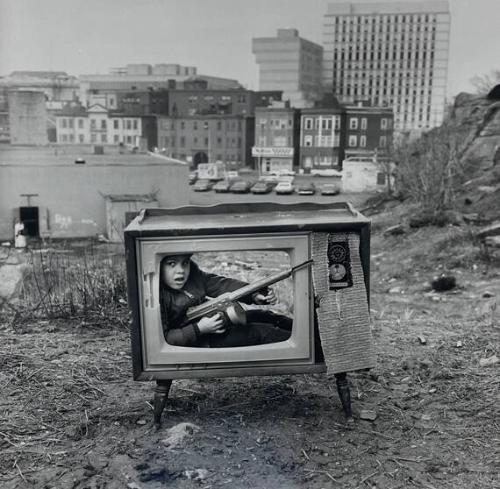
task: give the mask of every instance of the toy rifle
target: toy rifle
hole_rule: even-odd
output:
[[[195,321],[203,317],[211,316],[221,312],[224,317],[225,321],[234,324],[246,324],[246,317],[244,309],[236,302],[243,297],[247,296],[267,287],[288,277],[303,267],[312,265],[313,260],[311,259],[297,265],[285,271],[266,277],[244,286],[232,292],[227,292],[196,306],[189,308],[186,314],[186,318],[187,322]]]

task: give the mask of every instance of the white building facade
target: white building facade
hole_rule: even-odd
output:
[[[65,144],[97,144],[101,145],[112,144],[116,145],[121,143],[133,147],[139,147],[142,134],[142,121],[140,117],[132,117],[110,113],[107,109],[97,104],[90,107],[86,110],[74,111],[62,111],[56,118],[56,128],[57,142]]]
[[[417,2],[343,3],[329,4],[324,19],[323,86],[326,91],[332,90],[341,101],[351,103],[360,100],[369,100],[372,105],[393,107],[395,117],[395,131],[402,133],[416,133],[441,125],[444,115],[448,66],[450,23],[450,13],[447,1],[421,1]]]

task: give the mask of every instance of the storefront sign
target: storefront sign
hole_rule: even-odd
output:
[[[257,157],[293,157],[294,152],[294,148],[290,147],[252,147],[252,156]]]

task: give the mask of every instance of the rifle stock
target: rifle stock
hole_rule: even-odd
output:
[[[202,317],[211,315],[217,312],[224,311],[233,303],[239,299],[282,280],[292,275],[296,271],[301,268],[312,265],[313,259],[301,263],[288,270],[266,277],[244,286],[232,292],[228,292],[207,301],[197,306],[188,309],[186,316],[187,322],[194,321]]]

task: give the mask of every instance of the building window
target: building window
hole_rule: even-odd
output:
[[[185,147],[185,136],[181,136],[180,139],[180,145],[181,147]]]
[[[105,134],[101,134],[101,142],[103,143],[107,143],[107,135]]]
[[[367,139],[365,135],[361,135],[360,138],[360,147],[366,147],[366,143]]]
[[[377,174],[377,185],[385,185],[386,183],[386,176],[384,173],[380,172],[378,173]]]
[[[332,120],[330,119],[323,119],[322,122],[322,129],[327,130],[331,130],[332,128]]]
[[[183,121],[181,121],[180,126],[181,130],[184,130],[185,128],[185,122]]]
[[[308,130],[313,129],[313,122],[312,118],[305,118],[305,130],[306,128]]]
[[[204,129],[207,130],[209,129],[209,125],[208,121],[204,121]]]
[[[114,143],[117,144],[119,143],[119,136],[115,134],[114,137]]]
[[[91,141],[92,143],[96,142],[96,135],[97,134],[93,133],[91,135]]]
[[[387,139],[386,136],[381,136],[380,139],[379,143],[379,147],[383,148],[386,147],[387,143]]]
[[[349,147],[356,147],[357,145],[357,136],[355,135],[350,135],[349,138]]]
[[[119,119],[114,119],[113,122],[113,126],[115,130],[118,130],[119,128]]]
[[[366,130],[367,128],[367,118],[362,118],[361,121],[361,128],[362,130]]]
[[[349,128],[352,130],[357,130],[358,128],[358,118],[354,117],[351,117],[350,119]]]
[[[101,120],[101,130],[106,130],[106,120],[102,119],[104,120]]]
[[[61,121],[61,126],[62,128],[66,128],[67,126],[67,122],[66,118],[62,118]]]
[[[287,141],[286,136],[275,136],[273,139],[273,146],[280,147],[286,147],[287,143]]]
[[[84,136],[85,135],[81,134],[79,136],[79,142],[82,143],[84,142]]]
[[[136,130],[138,129],[138,122],[137,120],[133,120],[133,129]]]
[[[74,120],[71,118],[69,118],[68,121],[68,127],[71,129],[73,129],[74,125]]]
[[[312,146],[313,142],[313,136],[311,135],[308,135],[304,136],[304,146],[308,147]]]
[[[217,121],[217,130],[220,131],[222,130],[222,123],[221,121]]]
[[[387,120],[386,118],[382,118],[381,121],[381,129],[383,130],[387,129]]]
[[[79,129],[83,129],[84,123],[83,119],[78,119],[78,127]]]
[[[127,130],[131,130],[132,126],[131,124],[131,120],[126,120],[126,128]]]
[[[198,125],[197,121],[193,121],[193,130],[196,130],[194,131],[198,130]]]

